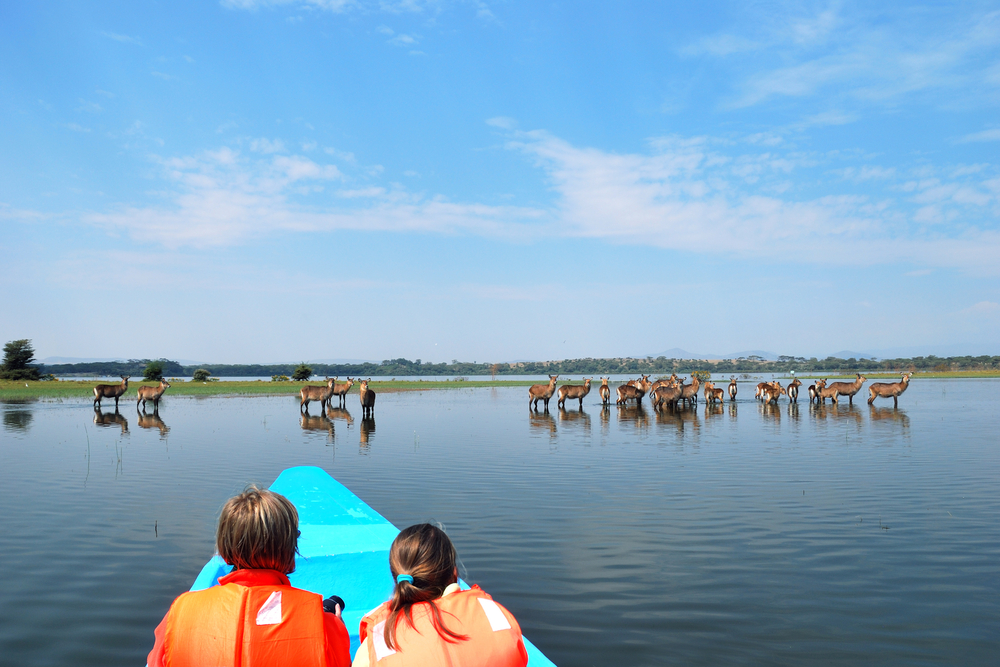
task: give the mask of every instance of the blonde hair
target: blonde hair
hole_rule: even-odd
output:
[[[442,596],[446,587],[456,581],[457,552],[444,530],[430,524],[418,524],[402,530],[392,543],[389,556],[390,570],[395,582],[393,595],[388,604],[390,612],[384,626],[384,639],[387,647],[401,650],[396,641],[396,627],[402,615],[413,628],[412,608],[415,603],[429,602],[433,626],[441,638],[450,643],[469,639],[468,635],[462,635],[451,630],[444,624],[440,611],[434,601]],[[413,580],[399,579],[397,575],[408,575]]]
[[[293,504],[282,495],[250,485],[240,494],[228,500],[222,508],[216,538],[218,553],[226,562],[238,569],[273,569],[285,574],[294,572],[298,533],[298,513]]]

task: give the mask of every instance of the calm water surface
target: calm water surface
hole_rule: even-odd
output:
[[[595,390],[580,410],[528,413],[525,388],[434,391],[379,395],[375,421],[362,421],[356,395],[333,420],[300,419],[294,398],[165,398],[157,417],[138,418],[131,403],[96,417],[89,401],[3,404],[0,430],[0,572],[0,665],[142,665],[152,642],[152,631],[174,597],[187,588],[212,551],[214,526],[220,505],[249,481],[268,485],[286,466],[320,465],[399,527],[430,519],[444,522],[459,550],[469,581],[480,584],[515,613],[527,635],[559,665],[873,664],[932,665],[994,664],[1000,648],[1000,483],[998,381],[915,381],[894,411],[889,402],[809,408],[808,403],[765,408],[753,401],[751,384],[741,384],[741,402],[671,414],[601,407]]]

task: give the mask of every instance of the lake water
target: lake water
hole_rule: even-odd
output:
[[[996,380],[915,380],[894,411],[891,401],[811,408],[807,402],[766,408],[753,401],[753,384],[741,384],[741,401],[671,413],[601,407],[595,389],[580,410],[528,413],[525,388],[445,390],[379,395],[374,423],[362,421],[356,395],[333,421],[299,419],[297,397],[169,398],[162,402],[158,418],[139,419],[129,403],[96,419],[89,400],[2,404],[0,485],[0,665],[143,665],[156,626],[175,596],[186,589],[212,553],[215,521],[222,503],[250,481],[268,485],[284,467],[320,465],[399,527],[431,519],[444,523],[458,548],[468,581],[479,584],[514,613],[531,640],[559,665],[955,665],[994,664],[1000,649],[1000,417]]]

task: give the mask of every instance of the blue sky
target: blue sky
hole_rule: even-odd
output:
[[[0,10],[0,250],[3,254],[0,338],[32,338],[39,357],[162,357],[238,363],[330,358],[506,361],[652,354],[671,348],[723,354],[751,349],[818,357],[842,350],[1000,354],[1000,3],[724,2],[570,2],[247,0],[160,3],[133,1],[8,3]]]

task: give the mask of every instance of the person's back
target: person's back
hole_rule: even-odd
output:
[[[334,613],[325,612],[321,596],[291,586],[286,574],[293,571],[298,533],[298,516],[294,506],[280,494],[252,488],[229,500],[223,509],[217,535],[217,546],[220,556],[235,568],[230,574],[219,579],[219,586],[183,594],[176,599],[155,632],[156,642],[148,658],[148,667],[202,665],[242,667],[268,667],[282,665],[301,667],[344,667],[350,663],[350,640],[337,608]]]
[[[396,583],[392,599],[363,617],[359,633],[362,642],[353,666],[404,667],[440,665],[461,665],[465,667],[524,667],[528,661],[519,626],[513,615],[478,587],[463,591],[458,588],[455,549],[443,531],[427,523],[405,529],[395,540],[390,551],[390,569]]]

